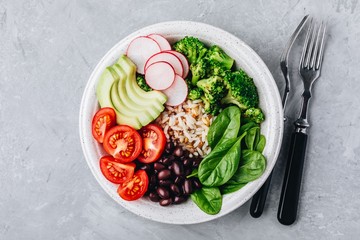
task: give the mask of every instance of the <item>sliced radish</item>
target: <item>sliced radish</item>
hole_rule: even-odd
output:
[[[183,73],[182,77],[184,78],[188,75],[189,69],[189,65],[186,57],[182,54],[178,52],[173,50],[168,50],[170,51],[165,51],[171,53],[178,57],[180,60],[182,64],[183,68]]]
[[[188,88],[186,83],[184,79],[178,75],[176,75],[175,79],[172,85],[168,88],[162,91],[168,98],[166,104],[166,105],[175,106],[176,106],[184,102],[188,94]]]
[[[163,90],[169,88],[173,83],[175,79],[176,74],[173,68],[170,64],[166,62],[160,61],[161,62],[156,62],[150,65],[147,69],[145,76],[146,83],[153,89],[158,90]]]
[[[137,67],[137,72],[141,74],[144,74],[144,67],[147,60],[153,55],[161,51],[160,47],[157,43],[156,41],[151,38],[144,36],[140,36],[131,41],[127,49],[126,54],[136,65]]]
[[[149,37],[156,41],[160,47],[160,48],[162,51],[171,50],[171,46],[167,40],[166,39],[166,38],[158,34],[151,34],[147,36]]]
[[[183,69],[181,61],[178,57],[171,53],[167,52],[160,52],[155,54],[149,58],[145,65],[144,72],[146,73],[148,67],[152,64],[156,62],[160,62],[161,61],[169,63],[174,69],[176,74],[180,75],[181,77],[183,74]]]

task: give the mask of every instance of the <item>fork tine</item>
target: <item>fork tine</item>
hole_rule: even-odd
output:
[[[302,53],[300,61],[300,68],[304,68],[305,66],[305,59],[306,53],[308,46],[308,44],[311,32],[313,19],[311,18],[307,32],[304,44]]]
[[[314,47],[315,38],[316,32],[316,24],[314,21],[314,25],[313,23],[310,36],[310,43],[308,45],[306,54],[305,58],[305,62],[304,67],[306,67],[310,69],[310,62],[312,54]]]
[[[319,26],[316,32],[315,30],[313,31],[317,33],[315,34],[314,32],[315,37],[315,45],[311,54],[311,59],[309,67],[310,69],[315,68],[315,62],[318,56],[319,51],[319,47],[320,35],[323,23],[323,21]]]
[[[315,68],[316,70],[320,69],[322,62],[324,52],[325,38],[326,29],[326,25],[323,21],[321,25],[323,28],[323,30],[321,40],[319,52],[317,56],[317,58]],[[322,29],[319,29],[319,33],[320,31]]]

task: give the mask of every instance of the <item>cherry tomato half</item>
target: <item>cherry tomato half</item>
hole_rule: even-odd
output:
[[[141,152],[138,158],[139,161],[145,163],[150,163],[154,162],[159,159],[159,158],[162,154],[165,148],[166,142],[166,137],[161,127],[155,124],[149,124],[141,129],[139,132],[143,140],[143,147]]]
[[[142,149],[142,140],[140,134],[136,130],[129,126],[125,125],[119,125],[114,127],[107,131],[105,135],[103,144],[105,151],[121,162],[126,163],[132,161],[138,157]]]
[[[94,116],[92,122],[92,134],[95,140],[99,142],[99,143],[103,143],[104,137],[106,133],[107,129],[108,130],[116,124],[116,114],[114,110],[114,109],[106,107],[107,108],[101,108]]]
[[[124,182],[132,178],[133,177],[136,165],[133,163],[121,163],[111,156],[105,156],[100,159],[100,168],[102,172],[106,179],[116,184],[119,184]]]
[[[148,188],[149,180],[147,175],[145,171],[143,170],[138,170],[133,176],[133,178],[121,184],[120,185],[117,191],[121,198],[125,200],[130,201],[136,200],[143,196],[147,190]]]

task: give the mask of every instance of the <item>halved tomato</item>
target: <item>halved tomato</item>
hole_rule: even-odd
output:
[[[155,124],[149,124],[141,129],[139,132],[143,140],[143,147],[141,152],[138,158],[139,161],[145,163],[149,163],[154,162],[159,159],[159,158],[162,154],[165,148],[166,142],[166,137],[161,127]]]
[[[121,198],[125,200],[130,201],[136,200],[143,196],[147,190],[148,188],[149,180],[147,175],[145,171],[143,170],[138,170],[133,176],[133,178],[121,184],[120,185],[117,191]]]
[[[142,149],[142,140],[140,134],[136,130],[129,126],[125,125],[119,125],[110,129],[105,135],[103,144],[105,151],[121,162],[126,163],[132,161],[138,157]]]
[[[121,163],[111,156],[105,156],[100,159],[100,168],[102,172],[106,179],[116,184],[119,184],[124,182],[132,178],[133,177],[136,165],[133,163]]]
[[[92,134],[96,141],[100,142],[98,143],[103,143],[104,137],[106,133],[106,131],[112,127],[116,124],[116,114],[114,110],[114,109],[107,107],[105,108],[101,108],[94,116],[92,122]]]

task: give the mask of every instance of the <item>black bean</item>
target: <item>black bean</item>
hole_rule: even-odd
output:
[[[192,169],[191,168],[187,168],[185,171],[185,176],[187,176],[191,174],[192,173]]]
[[[175,156],[180,157],[183,155],[183,151],[182,147],[178,146],[174,149],[173,153]]]
[[[165,186],[166,187],[172,184],[172,181],[168,179],[169,180],[159,180],[158,184],[160,185],[158,186]]]
[[[175,184],[171,184],[170,187],[170,189],[174,196],[179,196],[181,195],[181,191],[179,187]]]
[[[174,161],[171,166],[172,166],[172,170],[176,176],[179,176],[184,174],[184,168],[182,163],[177,161]]]
[[[188,199],[184,196],[175,196],[173,202],[175,204],[179,204],[184,202]]]
[[[173,142],[169,141],[171,142],[167,142],[165,148],[165,152],[167,153],[171,153],[173,150],[174,146]]]
[[[193,185],[196,189],[200,189],[202,186],[201,181],[200,183],[199,179],[195,178],[192,178],[192,181]]]
[[[169,192],[166,188],[162,187],[158,187],[156,191],[160,198],[165,199],[169,198],[170,195]]]
[[[158,171],[159,171],[165,168],[165,166],[161,163],[156,162],[155,164],[154,162],[154,169]]]
[[[197,158],[193,159],[193,167],[198,167],[202,159],[200,158]]]
[[[155,192],[150,192],[149,197],[150,200],[154,202],[159,202],[160,198],[158,194]]]
[[[168,179],[171,175],[171,171],[167,169],[164,169],[160,171],[160,173],[159,171],[157,175],[159,180],[161,180]]]
[[[184,177],[182,176],[178,176],[174,179],[174,183],[177,184],[182,184],[183,180],[184,182]]]
[[[183,191],[186,195],[190,195],[193,191],[192,182],[190,179],[186,179],[183,184]]]
[[[189,167],[192,166],[193,162],[192,163],[192,159],[188,158],[184,158],[186,159],[183,159],[183,163],[185,167]]]
[[[171,204],[172,203],[172,199],[170,198],[166,198],[168,199],[161,199],[159,202],[160,205],[163,206],[167,206]]]
[[[150,164],[146,164],[142,165],[138,168],[144,170],[148,173],[152,170],[152,168]]]
[[[151,184],[155,185],[157,181],[157,179],[155,175],[151,175],[150,178],[150,184]]]
[[[171,156],[167,157],[164,157],[162,160],[162,162],[163,164],[168,166],[171,165],[172,161],[170,157]]]

